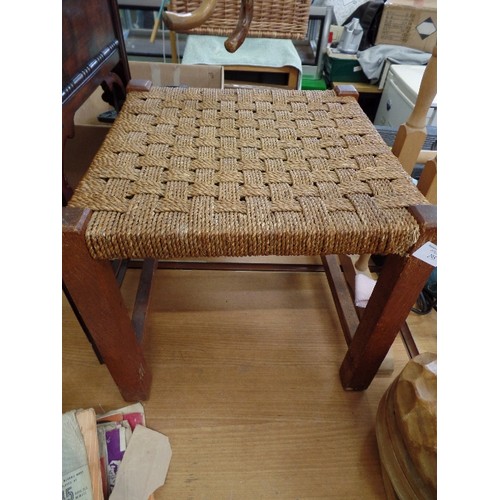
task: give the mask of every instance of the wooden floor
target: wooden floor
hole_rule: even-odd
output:
[[[361,392],[344,392],[338,374],[346,347],[325,276],[321,273],[288,273],[160,270],[157,274],[147,335],[146,354],[153,371],[153,386],[150,400],[144,403],[148,427],[168,435],[172,446],[173,456],[165,485],[156,492],[155,500],[170,499],[378,499],[385,498],[374,428],[377,407],[383,393],[409,359],[399,337],[391,350],[396,368],[392,375],[378,375],[368,390]],[[99,364],[67,302],[63,296],[63,367],[62,410],[94,407],[98,413],[125,405],[105,366]],[[424,316],[410,315],[409,322],[419,350],[436,352],[436,312]],[[138,270],[130,270],[122,287],[127,306],[132,307],[138,276]]]

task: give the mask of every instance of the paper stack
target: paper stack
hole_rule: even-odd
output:
[[[169,441],[167,437],[146,427],[144,409],[140,402],[117,410],[97,415],[93,409],[71,411],[63,414],[62,426],[63,432],[63,455],[62,496],[63,500],[72,500],[77,498],[84,500],[151,500],[153,491],[164,484],[172,453]]]

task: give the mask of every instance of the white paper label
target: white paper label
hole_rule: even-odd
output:
[[[427,242],[414,252],[412,255],[421,260],[437,268],[437,245],[430,242]]]
[[[62,500],[92,500],[93,496],[92,494],[91,481],[89,474],[88,466],[85,465],[71,472],[62,476]]]

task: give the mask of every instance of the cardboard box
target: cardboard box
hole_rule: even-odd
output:
[[[185,86],[197,88],[215,88],[222,89],[224,86],[224,70],[223,66],[215,65],[196,65],[135,61],[129,61],[129,65],[131,73],[131,77],[135,79],[147,79],[152,81],[154,86]]]
[[[369,81],[363,71],[355,54],[347,54],[336,52],[329,48],[328,47],[325,59],[325,66],[324,70],[326,79],[330,82],[367,82]]]
[[[387,0],[384,5],[375,43],[375,45],[387,44],[403,46],[420,50],[426,52],[431,53],[437,42],[437,0]]]

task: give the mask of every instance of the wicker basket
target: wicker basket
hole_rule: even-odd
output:
[[[309,15],[310,0],[276,0],[270,1],[254,0],[253,16],[248,35],[249,37],[266,38],[306,39]],[[208,21],[196,28],[189,30],[189,33],[220,36],[228,36],[234,29],[238,21],[240,9],[240,0],[217,0],[215,9]],[[178,13],[184,13],[193,12],[200,4],[202,0],[171,0],[168,10]]]

